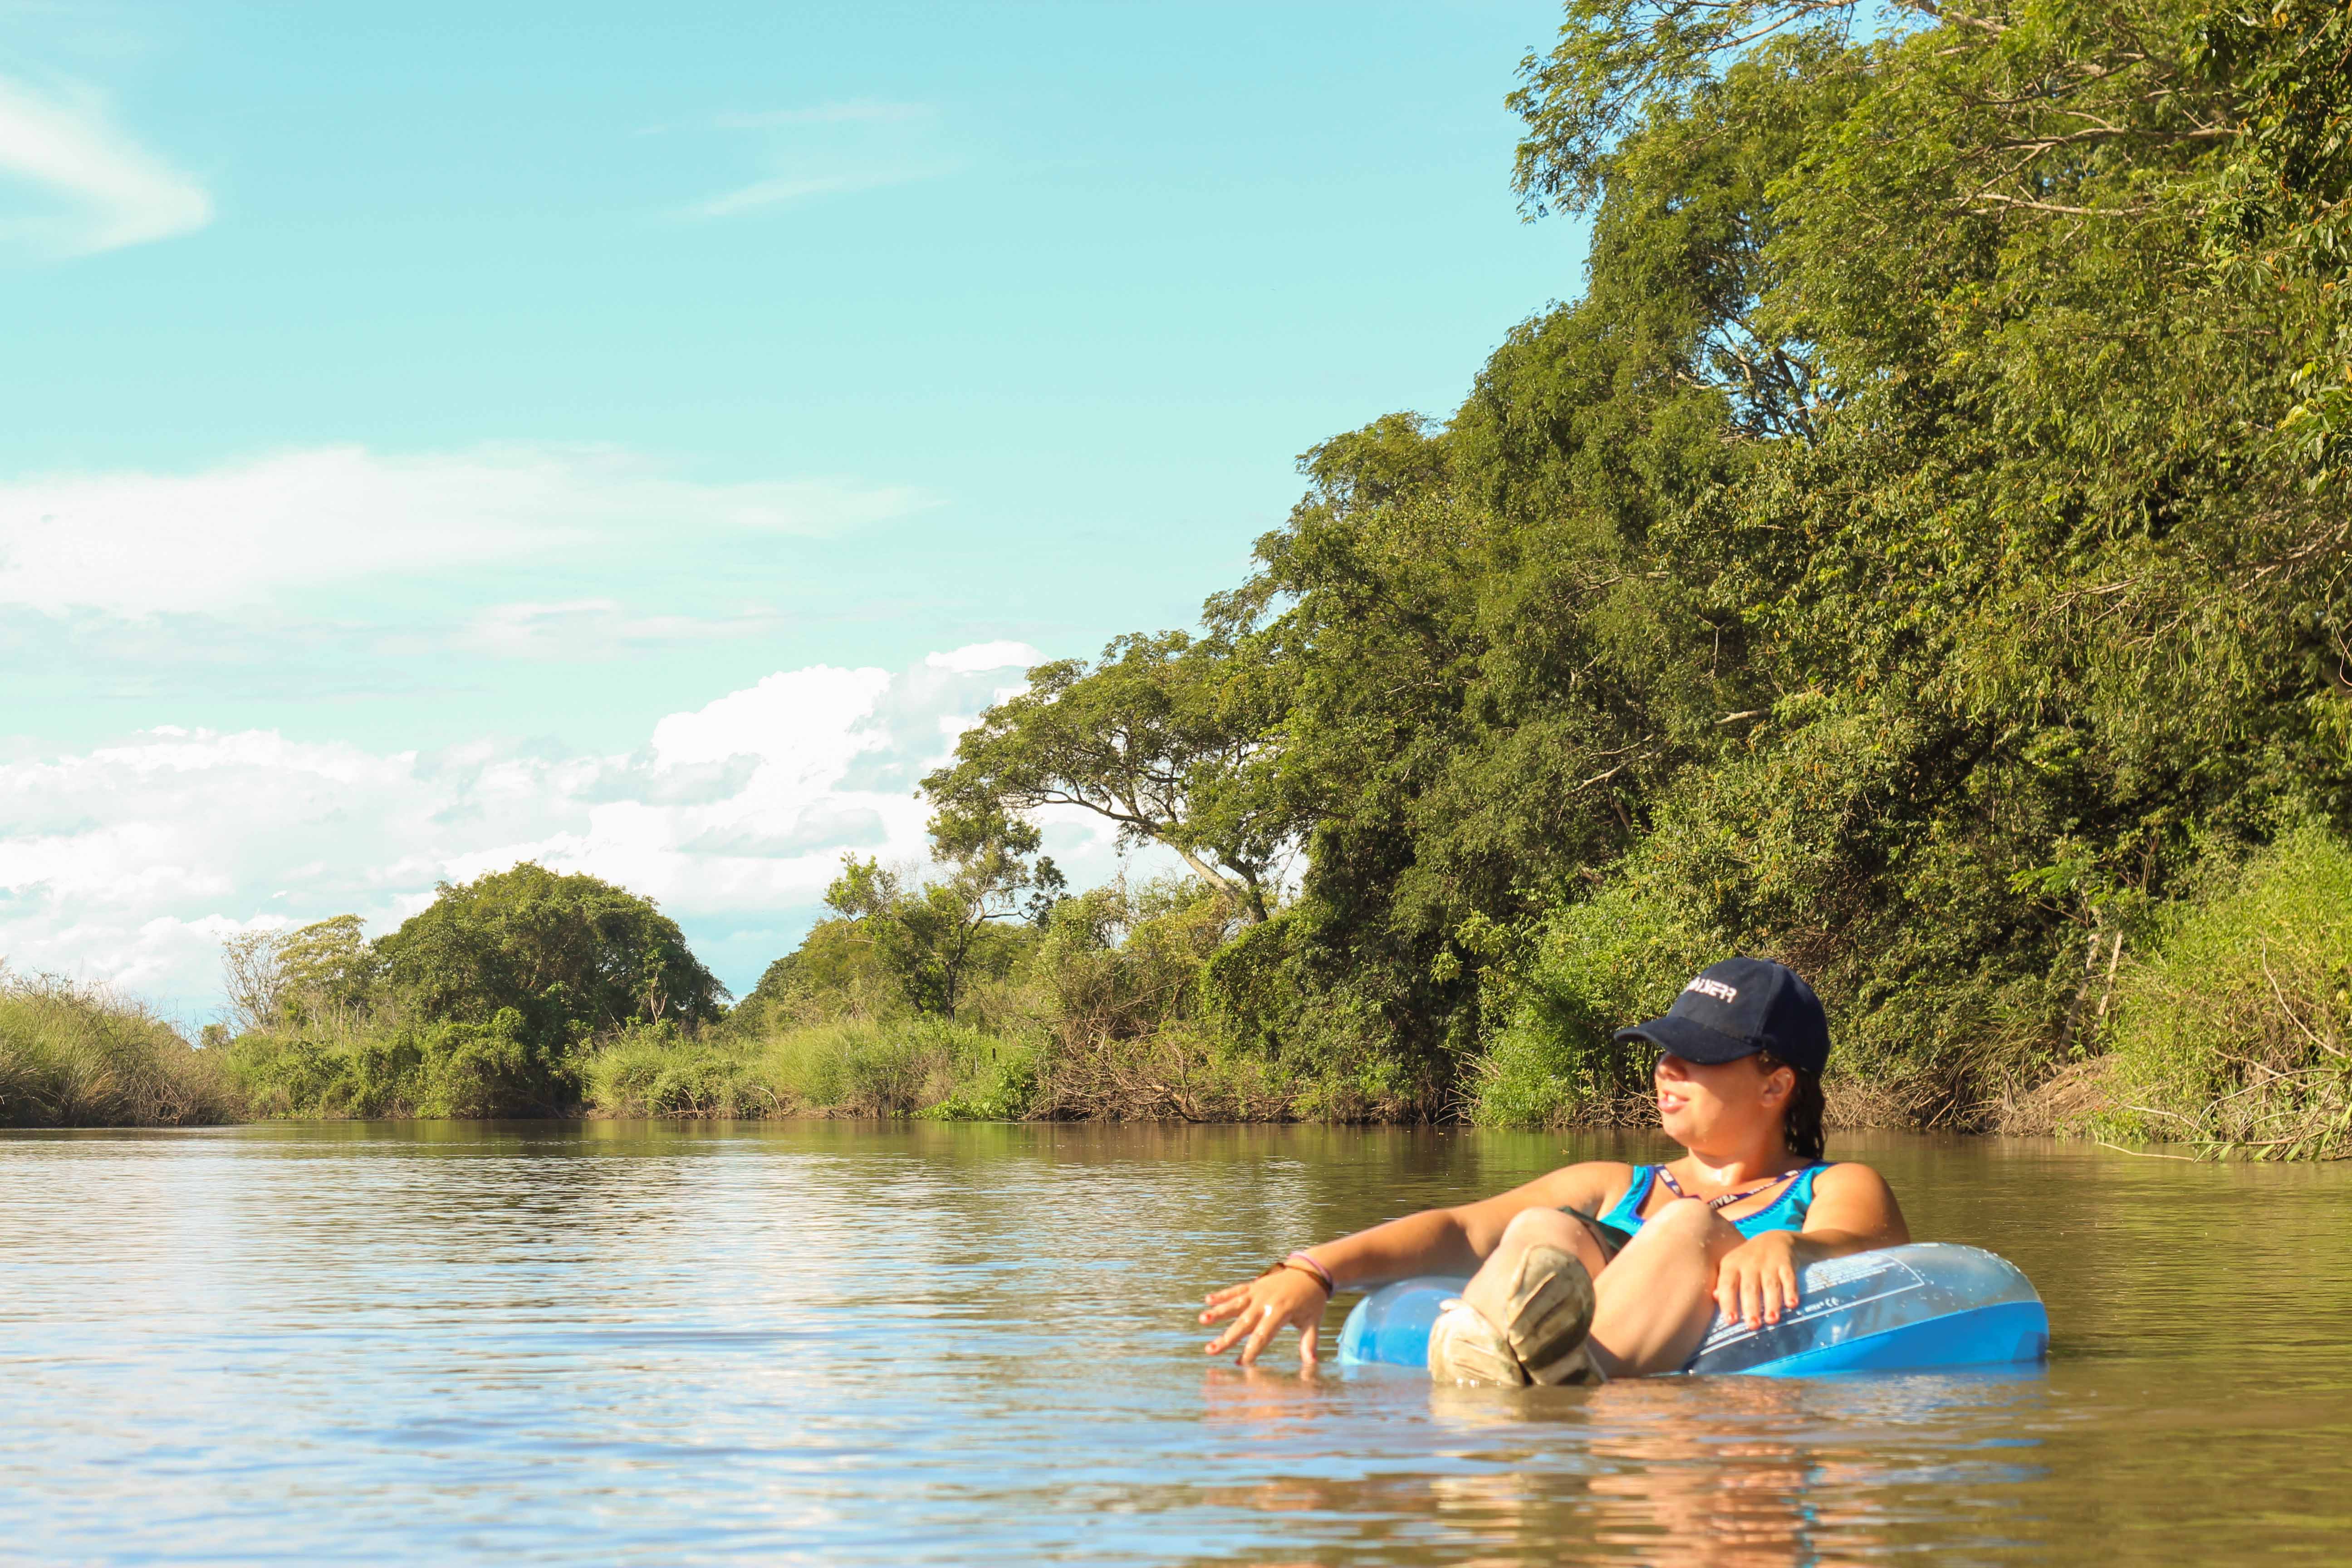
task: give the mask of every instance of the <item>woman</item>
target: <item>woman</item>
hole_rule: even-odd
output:
[[[1587,1383],[1681,1369],[1718,1313],[1759,1328],[1797,1306],[1801,1265],[1909,1240],[1892,1190],[1866,1165],[1822,1163],[1821,1075],[1830,1050],[1826,1017],[1811,988],[1787,967],[1738,957],[1713,965],[1688,984],[1666,1016],[1617,1033],[1656,1048],[1655,1095],[1664,1131],[1687,1152],[1658,1167],[1595,1161],[1566,1167],[1494,1198],[1408,1215],[1289,1256],[1256,1279],[1212,1293],[1200,1321],[1227,1325],[1205,1348],[1214,1355],[1239,1342],[1247,1366],[1284,1326],[1298,1328],[1302,1364],[1316,1363],[1320,1317],[1333,1292],[1422,1275],[1475,1274],[1432,1329],[1430,1369],[1440,1381],[1507,1384]]]

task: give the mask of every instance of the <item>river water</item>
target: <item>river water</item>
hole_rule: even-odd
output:
[[[1892,1178],[1919,1237],[1995,1247],[2035,1279],[2053,1318],[2053,1363],[2035,1376],[1664,1380],[1520,1394],[1445,1389],[1381,1368],[1299,1380],[1289,1340],[1271,1373],[1204,1362],[1192,1302],[1292,1247],[1405,1210],[1494,1190],[1569,1159],[1650,1152],[1643,1140],[1342,1130],[806,1124],[686,1128],[627,1123],[268,1126],[199,1132],[0,1135],[0,1558],[37,1561],[987,1563],[1853,1563],[1921,1556],[1944,1563],[2105,1560],[2133,1564],[2352,1556],[2352,1169],[2197,1166],[2062,1144],[1871,1136],[1832,1144]]]

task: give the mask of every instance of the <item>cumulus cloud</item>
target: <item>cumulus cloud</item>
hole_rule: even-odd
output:
[[[1027,644],[1012,641],[993,641],[927,656],[926,666],[960,674],[1013,667],[1024,668],[1040,661],[1042,655]]]
[[[0,169],[37,186],[64,210],[0,220],[0,231],[41,252],[56,255],[89,254],[148,242],[201,229],[212,219],[212,200],[201,185],[142,147],[113,125],[100,105],[86,95],[70,98],[46,95],[19,81],[0,77]]]
[[[513,445],[463,453],[391,456],[348,446],[295,451],[189,475],[128,473],[35,477],[0,483],[0,602],[55,615],[85,608],[129,617],[259,605],[303,589],[362,578],[435,576],[495,561],[575,557],[586,551],[722,534],[832,534],[913,511],[929,499],[908,488],[817,480],[698,483],[665,475],[638,457],[608,449]],[[476,637],[528,651],[562,641],[556,623],[593,611],[618,614],[602,601],[516,606],[474,629]],[[647,637],[679,633],[646,623],[637,628]]]
[[[0,762],[0,952],[17,972],[54,971],[109,981],[192,1013],[215,1005],[217,947],[224,935],[358,911],[379,931],[424,906],[436,885],[533,859],[558,870],[585,870],[656,898],[700,945],[751,930],[785,942],[811,919],[845,849],[908,859],[923,855],[925,808],[911,784],[945,755],[960,730],[1036,656],[1021,644],[957,649],[901,672],[821,666],[782,672],[658,722],[637,752],[623,756],[547,757],[485,741],[431,753],[295,741],[268,731],[224,733],[164,727],[76,755]],[[1057,857],[1107,872],[1109,837],[1076,817],[1049,827]]]

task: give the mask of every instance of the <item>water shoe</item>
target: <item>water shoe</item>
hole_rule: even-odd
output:
[[[1507,1299],[1508,1321],[1500,1328],[1459,1298],[1445,1302],[1430,1335],[1428,1363],[1433,1377],[1443,1382],[1514,1386],[1598,1384],[1603,1379],[1585,1343],[1595,1305],[1591,1279],[1581,1263],[1559,1248],[1538,1245],[1523,1253]]]

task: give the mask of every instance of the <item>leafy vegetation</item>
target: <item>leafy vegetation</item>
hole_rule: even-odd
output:
[[[2157,956],[2123,973],[2116,993],[2103,1128],[2123,1138],[2203,1143],[2213,1153],[2238,1152],[2266,1158],[2344,1155],[2352,1152],[2352,847],[2325,831],[2305,826],[2281,838],[2165,915]]]
[[[677,925],[648,901],[587,875],[560,875],[526,862],[462,885],[444,884],[431,906],[383,937],[369,942],[356,916],[341,916],[284,934],[253,933],[227,943],[224,964],[238,1033],[225,1044],[226,1067],[256,1114],[368,1117],[508,1117],[568,1113],[582,1103],[582,1060],[597,1038],[639,1026],[673,1030],[717,1023],[727,993],[692,954]]]
[[[1642,1066],[1612,1055],[1606,1028],[1664,1001],[1697,962],[1734,949],[1780,955],[1814,977],[1835,1011],[1843,1075],[1910,1120],[1968,1126],[2115,1038],[2082,954],[2118,960],[2225,868],[2293,831],[2340,834],[2352,805],[2352,679],[2339,453],[2346,392],[2347,12],[2305,0],[2257,9],[2170,0],[1895,6],[1864,32],[1854,6],[1808,0],[1571,0],[1557,47],[1525,65],[1517,185],[1530,211],[1590,211],[1594,233],[1584,295],[1517,328],[1446,422],[1395,414],[1307,455],[1307,494],[1193,640],[1135,637],[987,716],[941,793],[967,804],[1037,798],[1035,758],[1087,756],[1088,725],[1128,710],[1137,649],[1163,649],[1191,691],[1246,690],[1202,777],[1253,842],[1304,847],[1298,894],[1211,963],[1209,1016],[1361,1112],[1535,1121],[1612,1115]]]

